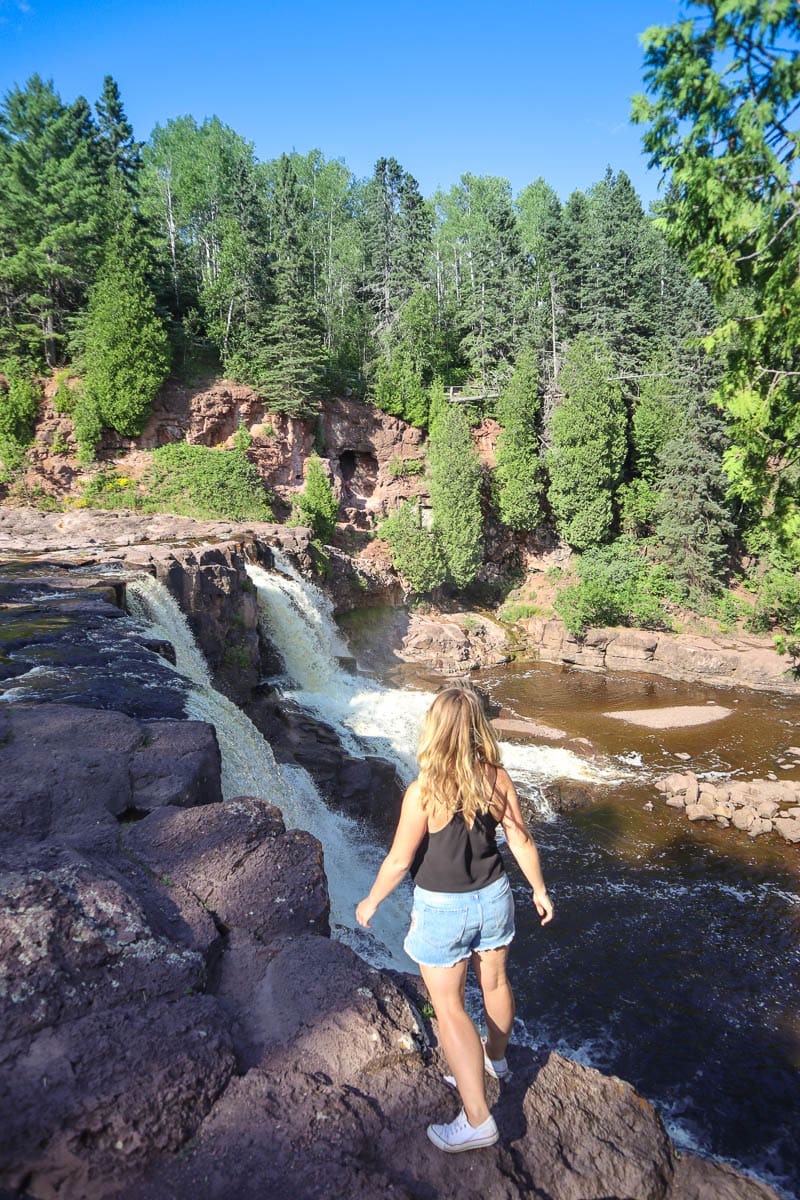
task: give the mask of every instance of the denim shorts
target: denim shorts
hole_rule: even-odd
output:
[[[442,893],[415,887],[410,929],[404,943],[404,949],[411,959],[421,965],[437,967],[449,967],[469,957],[472,952],[496,949],[508,945],[514,937],[514,903],[508,877],[504,875],[493,883],[476,891],[461,893]]]

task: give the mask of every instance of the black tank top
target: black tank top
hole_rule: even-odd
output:
[[[470,830],[460,812],[456,812],[447,825],[440,830],[426,833],[418,849],[410,869],[414,884],[429,891],[459,893],[477,890],[494,882],[503,875],[504,869],[496,841],[497,820],[490,812],[477,815]]]

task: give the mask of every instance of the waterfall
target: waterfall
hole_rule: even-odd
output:
[[[282,658],[287,677],[284,691],[335,729],[348,751],[354,755],[377,754],[392,760],[407,783],[416,773],[416,749],[421,723],[432,697],[429,692],[384,687],[364,676],[354,676],[342,669],[337,658],[347,652],[334,621],[330,598],[298,574],[280,550],[273,550],[276,570],[271,572],[252,564],[246,569],[257,590],[261,624]],[[569,750],[544,746],[501,743],[503,761],[539,816],[553,815],[539,787],[544,782],[557,777],[593,781],[608,780],[612,777],[603,767],[586,761]]]
[[[305,828],[321,841],[331,903],[331,923],[334,934],[376,965],[392,965],[406,970],[414,967],[400,949],[407,926],[409,903],[401,888],[382,905],[372,933],[357,926],[354,916],[355,904],[367,894],[383,856],[381,851],[366,841],[355,821],[328,809],[304,767],[277,765],[268,743],[245,713],[213,687],[208,665],[179,606],[163,584],[147,574],[130,579],[126,588],[128,613],[143,623],[153,636],[170,641],[176,653],[175,671],[191,683],[185,707],[189,717],[214,725],[222,759],[222,789],[225,800],[241,794],[264,799],[281,809],[287,828]]]

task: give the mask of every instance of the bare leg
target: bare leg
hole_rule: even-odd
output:
[[[491,1058],[497,1060],[504,1058],[513,1025],[515,1010],[514,996],[505,971],[509,946],[493,950],[472,953],[472,962],[482,993],[487,1029],[486,1053]]]
[[[468,960],[464,960],[451,967],[440,968],[421,965],[421,972],[438,1021],[441,1044],[457,1085],[468,1121],[474,1126],[482,1124],[489,1116],[485,1090],[483,1053],[478,1033],[464,1006],[464,989]]]

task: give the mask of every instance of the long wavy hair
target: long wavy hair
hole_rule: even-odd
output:
[[[484,713],[480,696],[470,684],[459,683],[447,686],[436,696],[424,720],[418,750],[420,797],[423,808],[443,807],[451,814],[461,812],[467,825],[471,829],[477,814],[488,812],[491,806],[484,789],[484,769],[487,764],[499,767],[501,760],[496,736]]]

